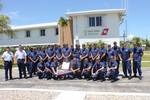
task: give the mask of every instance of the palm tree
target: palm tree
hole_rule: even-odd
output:
[[[67,26],[67,19],[63,18],[65,17],[60,17],[58,24],[62,26],[62,27]]]
[[[67,19],[63,18],[65,17],[60,17],[59,22],[58,20],[60,34],[60,39],[59,40],[61,44],[61,45],[65,42],[65,38],[64,40],[65,36],[63,35],[65,35],[67,23]]]
[[[58,25],[59,27],[60,36],[59,41],[61,45],[65,43],[66,43],[70,46],[73,45],[73,33],[72,35],[73,32],[72,26],[73,27],[72,23],[73,25],[72,18],[69,18],[67,19],[63,17],[60,17]]]
[[[14,34],[14,33],[10,26],[10,20],[8,16],[0,14],[0,34],[5,34],[9,36],[13,36]],[[0,10],[2,8],[2,4],[0,2]]]

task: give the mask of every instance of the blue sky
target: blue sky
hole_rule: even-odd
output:
[[[21,25],[32,24],[41,23],[54,22],[58,20],[60,16],[64,16],[64,13],[68,11],[78,11],[87,10],[102,9],[106,9],[121,8],[122,6],[122,1],[124,0],[0,0],[3,2],[4,6],[4,7],[0,13],[3,13],[9,16],[10,16],[12,25]],[[139,36],[144,38],[148,37],[150,40],[150,12],[149,14],[150,6],[150,0],[128,0],[128,33],[133,35],[135,36]],[[119,32],[123,33],[124,27],[122,24],[121,31]]]

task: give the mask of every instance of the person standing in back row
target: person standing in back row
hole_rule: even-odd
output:
[[[132,50],[129,48],[127,43],[125,43],[121,49],[121,58],[122,62],[123,72],[125,76],[123,77],[127,78],[127,76],[130,81],[132,77],[131,61],[131,56]],[[129,77],[128,75],[129,73]]]
[[[120,48],[121,47],[117,46],[117,42],[116,41],[113,43],[114,45],[112,48],[114,52],[115,57],[116,55],[116,60],[118,64],[117,65],[117,70],[119,74],[120,59],[121,59],[120,52]]]
[[[133,54],[133,69],[134,77],[137,77],[137,72],[138,70],[139,78],[141,81],[142,79],[142,73],[141,64],[143,53],[143,49],[141,48],[139,43],[135,44],[134,43]]]
[[[22,46],[20,44],[19,47],[17,51],[16,50],[15,55],[17,62],[19,73],[19,78],[22,79],[22,71],[24,75],[24,78],[27,78],[26,74],[26,70],[25,65],[27,61],[27,56],[26,58],[27,55],[25,51],[24,51]]]
[[[13,53],[11,52],[9,47],[7,47],[5,52],[3,53],[2,58],[4,62],[5,76],[5,81],[9,80],[8,79],[8,70],[9,72],[10,81],[12,78],[12,69],[13,57]]]

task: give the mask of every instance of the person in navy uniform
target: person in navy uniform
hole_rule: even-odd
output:
[[[75,55],[73,55],[73,59],[71,60],[71,62],[70,62],[70,69],[72,72],[71,75],[69,75],[69,78],[73,79],[72,78],[79,78],[80,79],[81,78],[81,70],[80,71],[81,63],[80,63],[80,60],[76,58],[76,56]],[[71,77],[70,77],[71,76]]]
[[[55,56],[54,46],[53,45],[49,45],[47,50],[46,53],[48,59],[52,61]]]
[[[117,64],[116,57],[114,56],[112,56],[110,62],[110,64],[107,69],[107,75],[110,80],[112,80],[112,82],[114,82],[118,80],[118,73],[117,68],[118,62]]]
[[[36,50],[34,49],[36,48],[31,48],[31,51],[29,55],[30,64],[29,71],[30,69],[29,73],[30,73],[29,77],[32,78],[32,77],[33,72],[35,76],[37,71],[37,66],[39,58],[39,57]]]
[[[86,58],[88,58],[89,51],[88,50],[85,46],[85,44],[82,45],[82,46],[80,58],[81,61],[85,59]]]
[[[70,47],[72,54],[74,51],[74,46],[72,44]]]
[[[83,66],[82,64],[83,68],[81,73],[81,77],[85,79],[90,80],[91,76],[90,78],[91,74],[91,69],[92,65],[89,61],[88,58],[85,58],[83,61]]]
[[[90,56],[92,62],[90,63],[94,64],[97,57],[98,57],[98,53],[99,49],[97,48],[96,44],[93,44],[93,46],[90,53],[91,58]]]
[[[37,75],[39,79],[43,79],[45,75],[45,65],[42,59],[40,59],[40,61],[37,65]]]
[[[19,73],[19,78],[22,79],[22,71],[24,75],[24,78],[27,78],[25,65],[27,62],[27,55],[24,49],[20,44],[19,47],[17,51],[15,52],[15,56],[17,60],[17,62]]]
[[[46,52],[44,48],[45,47],[42,47],[39,52],[39,54],[38,54],[40,59],[43,60],[44,64],[47,60],[47,57]]]
[[[91,52],[92,48],[92,45],[90,43],[88,47],[89,52]]]
[[[107,54],[107,65],[110,66],[110,62],[112,58],[112,56],[116,56],[114,55],[114,51],[111,47],[111,45],[108,45]]]
[[[101,63],[99,58],[96,58],[96,61],[94,65],[92,66],[91,73],[93,80],[94,81],[99,80],[100,78],[101,81],[105,81],[105,78],[107,70],[103,62],[102,61]]]
[[[86,49],[85,44],[82,45],[82,46],[80,58],[81,64],[81,71],[83,68],[83,64],[85,58],[86,60],[86,57],[89,61],[88,55],[89,57],[89,52],[87,48]]]
[[[51,64],[52,76],[53,74],[52,78],[53,76],[53,79],[58,79],[58,69],[60,65],[60,63],[58,62],[56,57],[54,57],[54,59],[52,63]]]
[[[52,78],[52,74],[51,65],[52,62],[51,59],[47,59],[49,60],[45,63],[45,78],[48,80]]]
[[[72,52],[71,50],[68,46],[68,44],[63,44],[63,45],[62,51],[63,61],[70,61],[70,56],[71,58]]]
[[[76,49],[75,47],[73,55],[75,55],[77,59],[81,60],[80,59],[81,52],[80,45],[78,44],[76,44]]]
[[[61,65],[63,61],[62,50],[59,44],[55,52],[57,60]]]
[[[114,50],[114,55],[116,56],[116,60],[118,64],[117,68],[118,74],[119,72],[120,60],[121,59],[120,54],[120,48],[121,47],[117,46],[117,42],[112,43],[115,45],[111,48]]]
[[[142,80],[142,75],[141,64],[143,53],[143,49],[141,48],[139,43],[135,44],[134,43],[133,54],[133,69],[134,77],[137,77],[137,70],[139,74],[139,79]]]
[[[9,77],[11,81],[12,77],[12,70],[13,58],[13,54],[8,46],[5,50],[6,51],[2,54],[2,58],[4,62],[5,76],[5,81],[9,80],[8,79],[8,71],[9,73]]]
[[[121,58],[122,62],[123,72],[125,76],[123,77],[127,78],[127,76],[129,80],[132,79],[132,75],[131,62],[131,55],[132,51],[129,47],[128,49],[128,46],[126,42],[121,49]],[[129,74],[129,75],[128,76],[128,74]]]
[[[29,47],[28,47],[26,51],[27,55],[27,61],[26,66],[28,74],[30,75],[30,61],[29,56],[31,51]]]
[[[102,44],[100,49],[99,52],[99,58],[102,63],[103,61],[103,63],[106,67],[107,57],[107,49],[105,48],[105,44]]]

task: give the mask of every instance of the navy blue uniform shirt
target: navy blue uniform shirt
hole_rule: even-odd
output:
[[[141,61],[142,60],[143,50],[141,47],[135,47],[137,48],[133,48],[133,60],[136,61]]]
[[[126,61],[130,58],[131,50],[130,48],[121,48],[121,56],[124,62],[125,61]]]
[[[70,64],[70,68],[71,67],[74,69],[80,68],[81,66],[80,60],[76,59],[73,59]]]
[[[44,63],[39,62],[37,65],[37,69],[38,68],[43,71],[45,68],[45,67]]]

